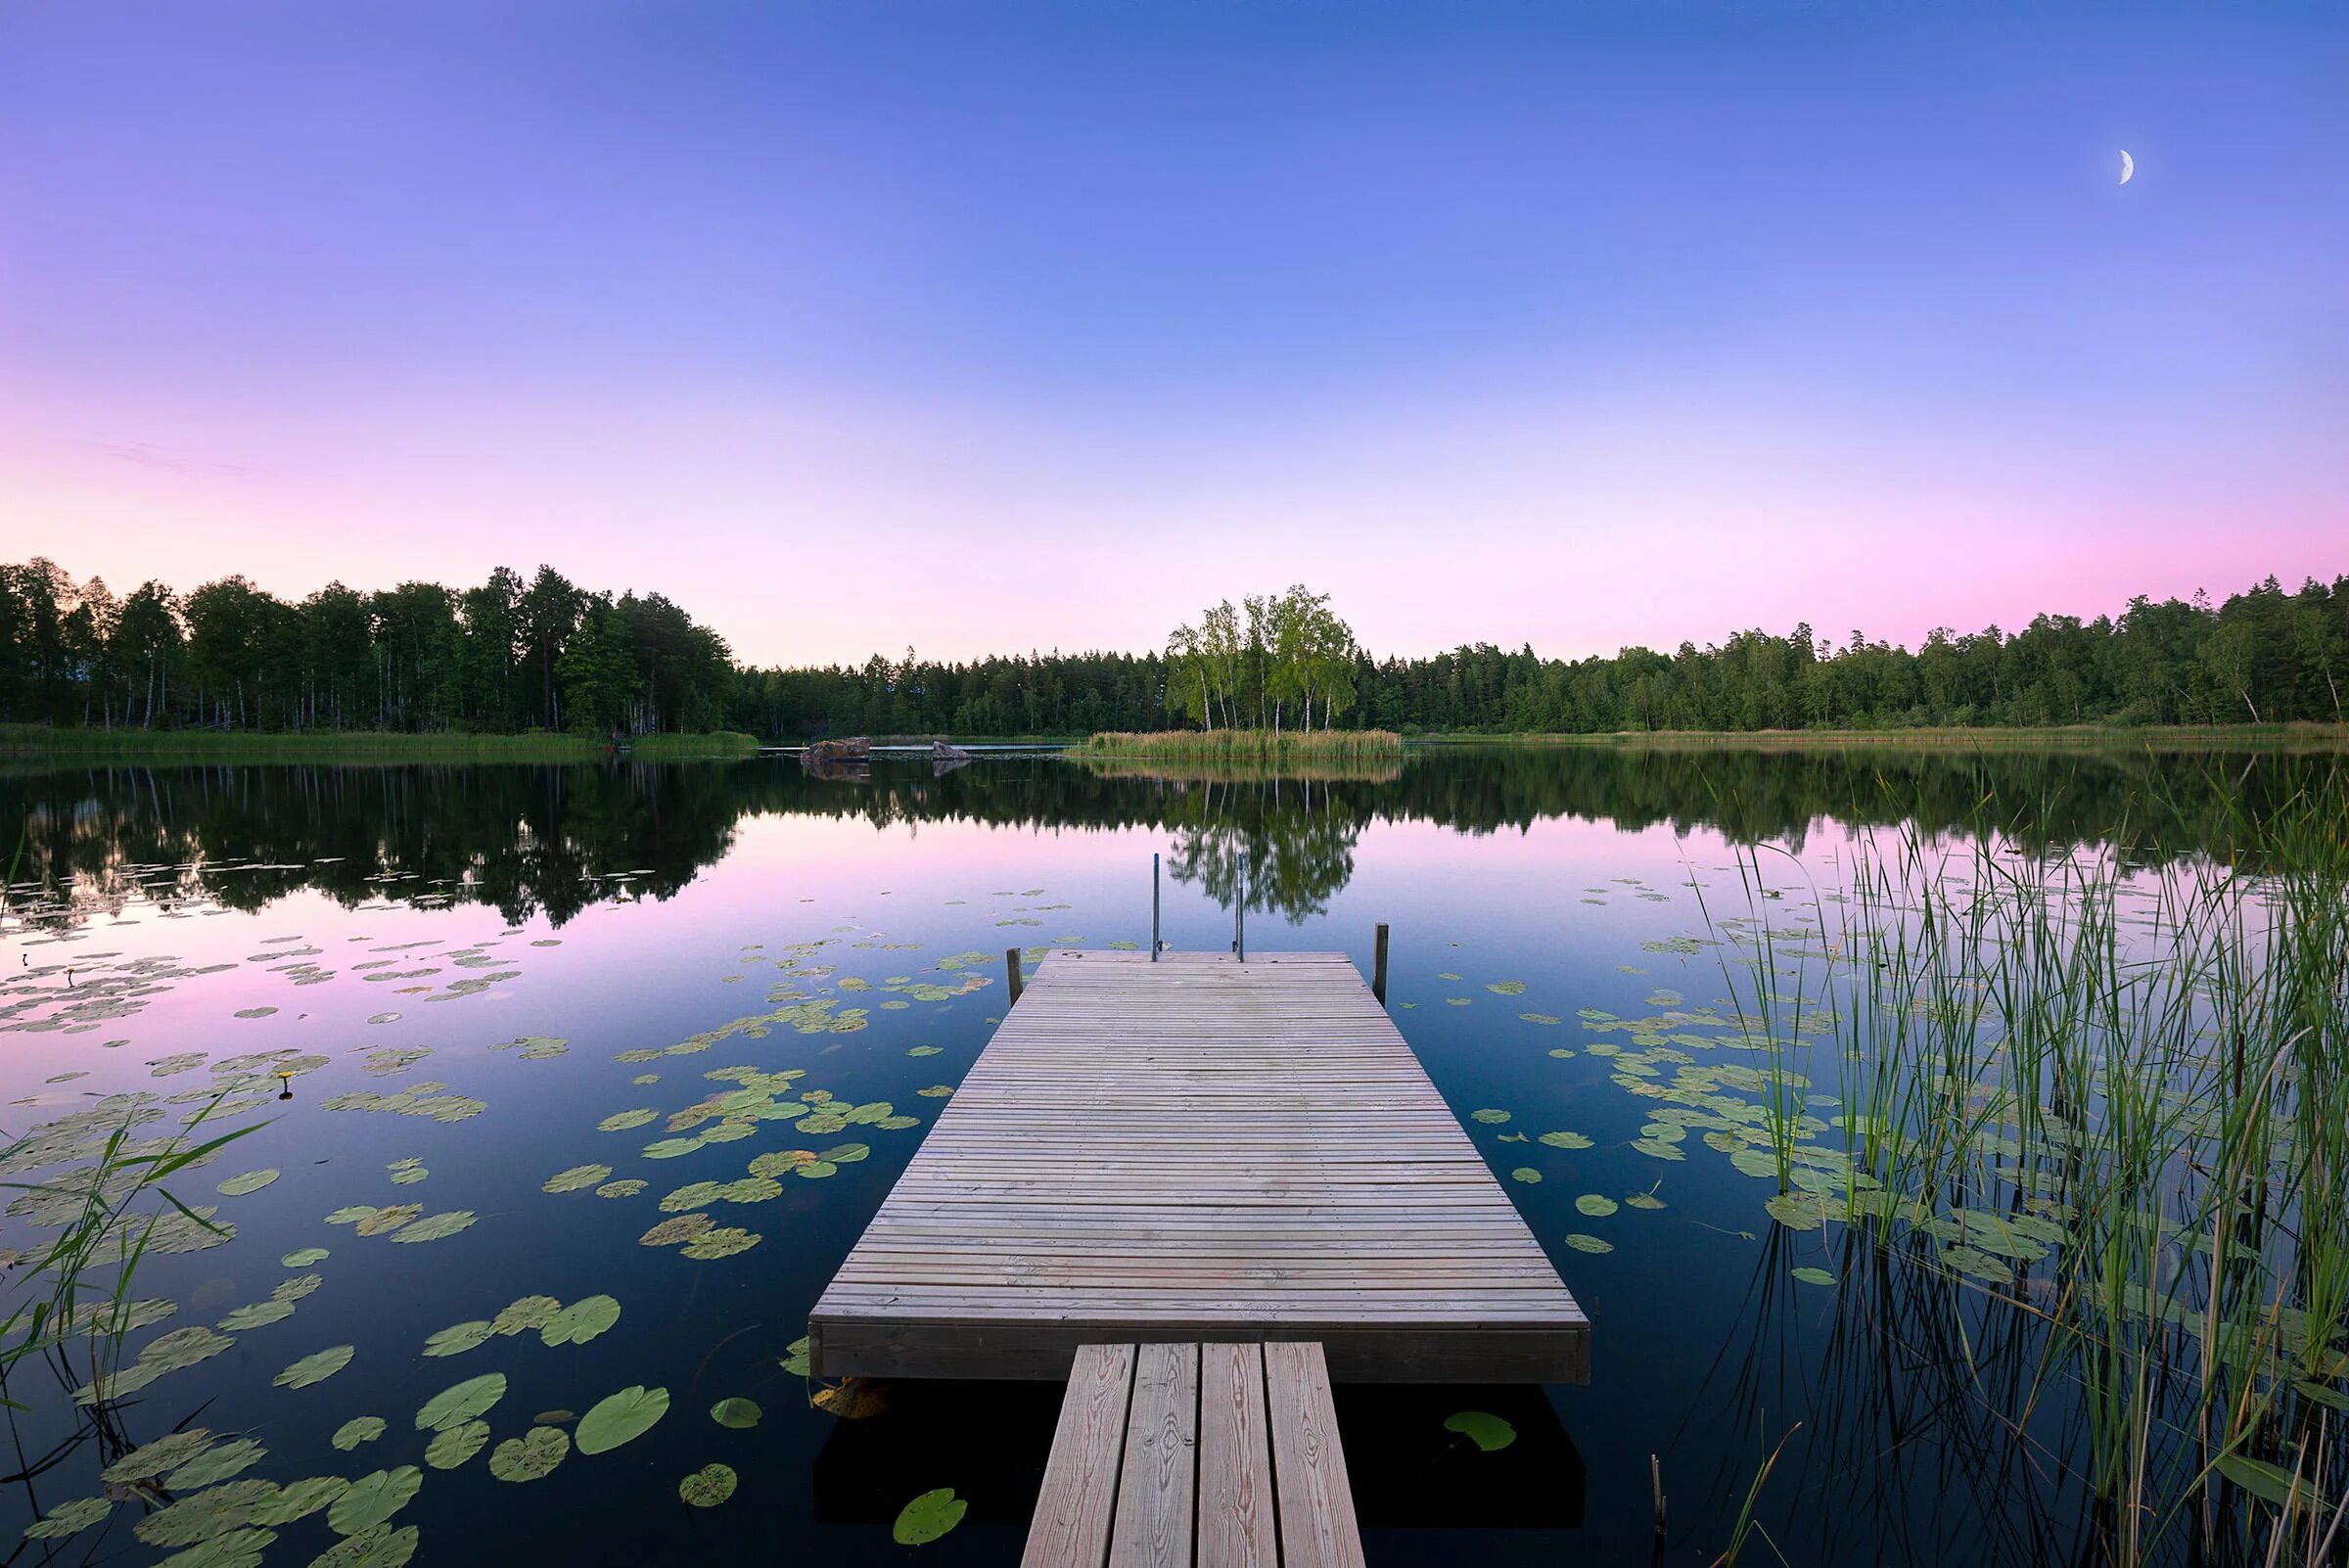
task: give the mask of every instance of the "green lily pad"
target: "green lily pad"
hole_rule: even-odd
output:
[[[293,1362],[273,1378],[272,1386],[291,1388],[308,1387],[333,1375],[348,1363],[356,1353],[352,1345],[339,1345],[313,1353]]]
[[[1513,1114],[1506,1110],[1495,1108],[1482,1108],[1471,1112],[1471,1119],[1479,1124],[1494,1125],[1504,1124],[1511,1120]]]
[[[151,1479],[183,1464],[214,1441],[207,1429],[194,1428],[164,1436],[135,1449],[106,1467],[101,1473],[101,1481],[122,1483]]]
[[[337,1534],[351,1536],[385,1522],[414,1498],[422,1483],[421,1469],[410,1464],[388,1470],[379,1470],[353,1480],[349,1489],[337,1499],[328,1511],[328,1524]]]
[[[711,1408],[711,1416],[717,1424],[732,1429],[748,1429],[758,1425],[762,1415],[761,1407],[755,1401],[742,1397],[730,1397],[720,1401]]]
[[[1585,1233],[1569,1233],[1563,1238],[1566,1245],[1578,1251],[1590,1254],[1611,1253],[1614,1249],[1612,1244],[1600,1238]]]
[[[350,1483],[340,1476],[314,1476],[296,1481],[280,1489],[276,1496],[254,1514],[255,1523],[271,1527],[291,1523],[329,1506],[349,1488]]]
[[[491,1336],[492,1326],[487,1320],[471,1320],[448,1326],[429,1336],[422,1354],[427,1357],[438,1358],[458,1355],[476,1348]]]
[[[612,1176],[612,1166],[600,1164],[589,1164],[571,1168],[547,1178],[542,1184],[542,1190],[549,1193],[564,1193],[592,1187]]]
[[[503,1372],[491,1372],[454,1384],[434,1397],[421,1407],[414,1420],[417,1430],[442,1431],[482,1416],[503,1397],[507,1389],[507,1378]]]
[[[1513,1179],[1527,1183],[1538,1183],[1543,1180],[1543,1175],[1539,1170],[1529,1167],[1514,1168],[1510,1174]]]
[[[600,1294],[584,1298],[564,1308],[539,1328],[542,1341],[549,1346],[584,1343],[607,1331],[621,1316],[621,1306],[614,1297]]]
[[[313,1560],[309,1568],[403,1568],[413,1557],[419,1539],[419,1527],[411,1525],[394,1529],[387,1524],[370,1527],[349,1536]]]
[[[600,1130],[611,1131],[623,1130],[646,1125],[658,1117],[658,1111],[647,1108],[630,1110],[606,1117],[596,1125]]]
[[[459,1232],[476,1223],[476,1215],[469,1211],[449,1211],[417,1221],[400,1228],[391,1239],[395,1243],[412,1243],[434,1241]]]
[[[720,1504],[732,1496],[737,1486],[737,1473],[727,1465],[713,1462],[680,1480],[678,1490],[680,1498],[689,1504],[698,1507],[711,1507]]]
[[[942,1488],[919,1495],[903,1507],[893,1524],[893,1541],[901,1545],[924,1545],[939,1539],[956,1527],[967,1512],[967,1501],[957,1497],[951,1488]]]
[[[475,1419],[438,1430],[425,1451],[426,1463],[437,1469],[453,1469],[465,1463],[486,1445],[491,1430],[485,1421]]]
[[[1585,1134],[1573,1131],[1551,1131],[1541,1134],[1538,1139],[1542,1144],[1559,1148],[1573,1150],[1587,1149],[1592,1147],[1592,1140]]]
[[[1451,1415],[1443,1422],[1445,1429],[1468,1438],[1481,1452],[1491,1453],[1506,1448],[1515,1441],[1517,1434],[1512,1424],[1501,1417],[1480,1410],[1462,1410]]]
[[[670,1400],[667,1388],[648,1389],[636,1384],[601,1400],[582,1416],[577,1426],[577,1447],[582,1453],[593,1454],[616,1449],[653,1427],[666,1413]]]
[[[246,1305],[234,1310],[219,1320],[215,1326],[223,1330],[242,1331],[268,1325],[294,1315],[295,1307],[289,1302],[272,1301]]]
[[[113,1510],[114,1502],[104,1498],[83,1498],[56,1505],[23,1532],[27,1539],[61,1540],[78,1533],[105,1518]]]
[[[543,1295],[534,1295],[518,1299],[499,1312],[491,1323],[492,1331],[499,1335],[510,1336],[533,1329],[541,1329],[560,1313],[562,1305],[556,1297]]]
[[[387,1424],[383,1418],[371,1414],[352,1418],[345,1422],[332,1435],[331,1444],[340,1451],[348,1452],[381,1436]]]
[[[246,1173],[228,1178],[219,1183],[216,1189],[223,1195],[234,1196],[246,1195],[268,1185],[278,1179],[281,1173],[274,1169],[264,1169]]]
[[[683,1256],[699,1261],[708,1261],[731,1256],[757,1245],[762,1239],[760,1234],[736,1227],[719,1227],[705,1230],[693,1237],[682,1249]]]
[[[169,1472],[163,1479],[163,1486],[171,1492],[191,1493],[226,1480],[241,1473],[267,1455],[267,1450],[252,1439],[241,1439],[205,1450]]]
[[[790,1344],[780,1362],[786,1373],[806,1378],[811,1375],[809,1362],[810,1343],[809,1338],[804,1337]]]
[[[1619,1206],[1615,1200],[1599,1194],[1583,1194],[1576,1199],[1575,1208],[1587,1217],[1599,1218],[1610,1216],[1617,1212]]]
[[[1811,1266],[1792,1268],[1791,1273],[1796,1280],[1809,1284],[1833,1287],[1837,1282],[1837,1276],[1826,1269]]]
[[[490,1474],[501,1481],[524,1483],[543,1478],[561,1463],[570,1452],[571,1440],[559,1427],[535,1426],[523,1437],[502,1442],[492,1453],[488,1465]]]

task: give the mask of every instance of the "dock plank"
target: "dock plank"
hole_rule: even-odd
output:
[[[1076,1352],[1036,1509],[1022,1560],[1022,1568],[1101,1568],[1109,1549],[1126,1437],[1136,1351],[1132,1344],[1091,1344]]]

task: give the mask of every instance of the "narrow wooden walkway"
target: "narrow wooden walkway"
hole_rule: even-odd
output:
[[[1359,1568],[1363,1556],[1322,1356],[1314,1343],[1091,1344],[1078,1351],[1022,1568]]]
[[[1342,953],[1166,954],[1059,950],[1047,956],[818,1303],[809,1320],[812,1368],[821,1376],[1065,1378],[1082,1345],[1178,1342],[1318,1341],[1331,1376],[1358,1380],[1551,1382],[1587,1380],[1589,1323],[1510,1201],[1350,961]]]

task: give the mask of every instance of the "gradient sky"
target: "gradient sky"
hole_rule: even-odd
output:
[[[244,572],[279,593],[554,564],[588,585],[668,591],[758,662],[1156,644],[1202,602],[1304,579],[1326,589],[1375,652],[1423,652],[1470,638],[1576,655],[1811,623],[1900,639],[2161,595],[2349,569],[2349,10],[2271,6],[1316,3],[1313,0],[761,4],[477,0],[12,0],[0,9],[0,559],[43,552],[117,586]]]

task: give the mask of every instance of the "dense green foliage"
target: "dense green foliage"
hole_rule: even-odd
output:
[[[1246,727],[1339,725],[1400,731],[1567,732],[2341,721],[2349,666],[2349,576],[2288,592],[2273,578],[2222,602],[2136,599],[2117,617],[2040,616],[2020,632],[1936,630],[1914,651],[1855,632],[1838,648],[1800,625],[1787,635],[1742,630],[1720,644],[1565,661],[1482,643],[1424,658],[1370,658],[1320,597],[1304,591],[1211,609],[1199,628],[1178,628],[1167,654],[1036,653],[954,664],[904,657],[824,668],[736,669],[723,641],[663,596],[588,594],[546,567],[528,582],[507,570],[463,592],[421,581],[368,594],[335,584],[289,604],[232,576],[181,595],[153,581],[118,599],[97,578],[78,586],[47,560],[0,569],[0,721],[265,729],[744,731],[767,740],[859,733],[1073,737],[1098,731],[1158,731],[1192,721]]]
[[[1671,655],[1638,648],[1570,662],[1478,644],[1424,658],[1374,660],[1345,639],[1353,662],[1342,683],[1322,672],[1320,691],[1339,692],[1338,723],[1402,731],[1581,732],[2002,725],[2159,724],[2340,721],[2349,674],[2349,576],[2288,592],[2272,579],[2223,602],[2135,599],[2119,617],[2040,616],[2020,632],[1937,630],[1915,651],[1855,633],[1838,649],[1801,625],[1785,636],[1742,630],[1718,646],[1684,643]],[[1202,661],[1217,669],[1206,701],[1169,690],[1169,660],[1117,654],[1033,655],[962,665],[874,658],[859,667],[744,671],[735,723],[763,735],[930,732],[1066,735],[1100,730],[1152,730],[1213,712],[1217,722],[1267,728],[1283,695],[1282,660],[1252,613],[1244,624],[1221,605],[1197,630],[1177,629],[1173,672]]]
[[[367,594],[334,582],[296,603],[280,600],[236,575],[204,584],[183,596],[155,580],[118,599],[99,577],[77,586],[53,562],[0,566],[0,719],[125,728],[199,727],[227,730],[515,731],[529,729],[644,732],[719,729],[732,689],[733,666],[725,643],[662,595],[589,593],[544,566],[530,582],[502,568],[481,586],[460,591],[421,580]]]

